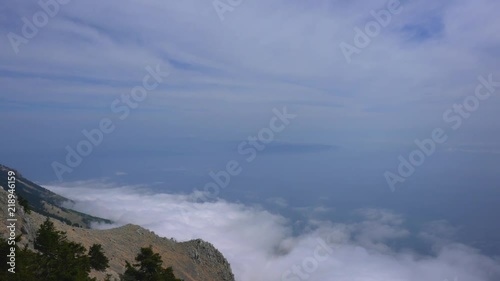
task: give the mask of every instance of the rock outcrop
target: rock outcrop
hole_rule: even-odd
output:
[[[51,217],[57,229],[66,232],[68,240],[80,243],[88,249],[93,244],[101,244],[105,254],[110,259],[109,266],[106,272],[95,272],[91,273],[99,280],[103,280],[108,273],[118,280],[119,276],[125,269],[125,260],[134,263],[134,259],[141,247],[147,247],[151,245],[154,251],[160,254],[165,266],[172,266],[177,277],[188,281],[234,281],[234,276],[229,263],[219,251],[211,244],[200,239],[184,242],[178,242],[173,239],[161,237],[150,231],[139,226],[130,224],[105,230],[89,229],[85,224],[81,225],[73,222],[70,218],[74,218],[80,222],[94,219],[99,222],[106,221],[99,218],[91,217],[80,213],[58,207],[40,198],[35,202],[43,202],[43,209],[59,209],[59,215],[63,210],[72,216],[59,220],[59,216],[51,216],[51,212],[40,213],[33,211],[29,214],[20,207],[16,207],[16,235],[22,234],[21,241],[17,244],[21,247],[27,246],[32,249],[37,230],[47,217]],[[33,194],[43,194],[48,198],[56,198],[60,202],[63,198],[29,181],[31,199],[36,198]],[[0,220],[6,222],[8,213],[7,206],[8,194],[4,185],[0,190]],[[7,239],[8,233],[6,228],[0,228],[0,235]],[[16,191],[26,188],[24,184],[16,186]],[[26,193],[26,189],[21,191]]]

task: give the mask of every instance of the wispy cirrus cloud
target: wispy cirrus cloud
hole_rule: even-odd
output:
[[[112,2],[74,1],[66,5],[30,43],[22,46],[19,55],[13,55],[6,37],[0,51],[4,76],[10,76],[13,82],[29,79],[28,88],[42,76],[49,84],[39,89],[46,100],[58,100],[63,94],[51,93],[62,83],[68,84],[71,97],[86,96],[105,85],[108,92],[139,79],[142,65],[161,62],[172,64],[177,75],[158,94],[154,107],[173,102],[172,96],[180,92],[183,101],[193,99],[209,99],[239,102],[278,100],[284,97],[290,102],[302,100],[339,103],[351,110],[356,109],[361,105],[383,102],[402,106],[409,101],[424,100],[433,95],[446,95],[452,98],[464,93],[465,78],[475,77],[478,72],[498,71],[492,58],[499,53],[494,48],[500,40],[493,27],[498,26],[493,12],[498,2],[484,0],[471,3],[464,1],[448,1],[432,4],[403,1],[404,11],[352,65],[345,64],[343,55],[337,47],[342,40],[352,37],[353,27],[364,23],[370,19],[370,11],[385,6],[387,1],[354,2],[326,1],[311,3],[277,1],[272,4],[264,1],[248,2],[238,7],[227,21],[220,22],[210,3],[192,0],[172,5],[159,1],[116,3]],[[30,14],[37,9],[36,3],[21,2],[8,4],[3,11],[12,14],[3,20],[2,32],[20,32],[22,25],[19,17]],[[32,95],[20,89],[14,91],[16,99],[31,99]],[[87,90],[79,90],[82,83],[88,86]]]

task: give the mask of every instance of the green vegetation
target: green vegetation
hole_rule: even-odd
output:
[[[8,266],[5,262],[1,265],[0,280],[25,281],[53,280],[64,281],[91,281],[97,279],[88,277],[91,269],[104,270],[108,267],[108,259],[104,256],[101,246],[97,244],[93,245],[90,250],[87,256],[85,246],[78,243],[68,241],[66,237],[66,233],[55,229],[54,224],[48,219],[40,226],[35,240],[34,247],[39,252],[33,252],[26,248],[21,250],[16,245],[16,263],[15,274],[8,272]],[[5,240],[0,238],[0,255],[7,256],[10,251],[10,247]]]
[[[90,264],[93,269],[99,271],[104,271],[108,266],[109,268],[109,260],[104,254],[102,250],[102,246],[99,244],[94,244],[90,247],[88,255],[90,259]]]
[[[158,253],[154,253],[151,246],[140,249],[140,253],[137,255],[135,259],[138,262],[132,266],[129,262],[126,262],[126,269],[125,273],[121,277],[121,281],[184,281],[181,279],[177,279],[173,273],[172,267],[164,268],[162,266],[163,262],[160,255]]]
[[[19,281],[38,281],[42,280],[67,281],[97,281],[89,276],[91,270],[104,271],[109,267],[109,260],[104,254],[101,244],[95,244],[90,247],[88,254],[83,244],[68,241],[65,232],[57,230],[48,217],[38,230],[34,243],[35,252],[25,248],[21,249],[15,245],[16,261],[15,274],[8,272],[9,266],[6,262],[0,264],[0,280]],[[154,253],[151,246],[146,248],[141,248],[135,259],[137,263],[133,265],[126,261],[126,270],[121,277],[121,281],[184,281],[175,277],[172,267],[162,268],[163,263],[160,254]],[[0,256],[5,257],[11,252],[7,240],[0,237]],[[109,273],[104,280],[111,280]],[[17,242],[21,239],[19,235]]]
[[[28,214],[31,214],[31,207],[29,206],[29,202],[24,198],[20,196],[18,196],[18,201],[19,205],[23,207],[24,211]]]

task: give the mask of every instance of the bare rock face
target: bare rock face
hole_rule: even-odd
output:
[[[66,233],[68,240],[80,243],[88,249],[92,244],[101,244],[105,255],[110,259],[109,266],[106,272],[92,272],[93,277],[97,277],[97,280],[103,280],[107,274],[118,280],[119,276],[125,269],[125,260],[134,263],[134,259],[141,247],[152,246],[153,250],[161,255],[164,267],[172,266],[177,277],[188,281],[234,281],[234,277],[229,263],[219,251],[211,244],[199,239],[186,242],[177,242],[173,239],[160,237],[152,232],[139,226],[130,224],[115,228],[104,230],[91,229],[79,227],[70,222],[51,218],[56,228]],[[37,230],[47,217],[33,211],[28,215],[19,205],[16,209],[17,216],[16,235],[23,234],[18,246],[22,247],[26,245],[32,249]],[[7,192],[0,187],[0,220],[5,221],[7,217]],[[0,236],[7,238],[8,233],[6,228],[0,228]],[[58,206],[47,206],[51,208]]]
[[[193,261],[201,265],[212,266],[217,269],[217,274],[221,280],[227,281],[234,280],[234,276],[231,271],[230,265],[221,253],[210,243],[204,241],[200,239],[196,239],[185,243],[187,246],[188,252]]]
[[[15,222],[16,226],[16,236],[21,235],[21,241],[17,244],[23,247],[26,245],[32,249],[33,249],[33,243],[36,236],[36,232],[38,228],[38,225],[34,225],[29,215],[26,214],[23,208],[16,206],[15,210],[16,216],[17,221]],[[0,220],[3,222],[7,221],[8,209],[8,193],[2,188],[0,188]],[[2,234],[2,237],[7,238],[9,234],[5,228],[0,228],[0,234]]]

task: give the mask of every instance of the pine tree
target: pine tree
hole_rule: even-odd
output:
[[[55,251],[62,242],[66,240],[66,236],[64,232],[56,230],[54,225],[52,221],[51,222],[48,217],[41,226],[37,232],[37,234],[34,245],[35,249],[39,251],[44,255],[51,255],[55,254]]]
[[[89,274],[91,270],[91,259],[86,253],[86,249],[82,244],[68,241],[65,232],[56,230],[54,224],[47,218],[45,222],[40,226],[35,239],[35,249],[39,251],[37,258],[36,270],[33,271],[38,280],[78,281],[83,281],[96,280],[90,278]],[[95,257],[102,261],[104,260],[102,256],[100,257],[98,253],[102,253],[98,247],[94,247],[93,253]],[[107,262],[101,266],[108,267]],[[103,255],[106,260],[108,259]]]
[[[103,271],[107,268],[109,267],[109,259],[105,256],[103,252],[102,247],[100,244],[94,244],[90,247],[88,255],[90,259],[90,264],[92,268],[99,271]]]
[[[138,262],[132,266],[129,262],[126,262],[126,270],[121,277],[121,281],[184,281],[181,279],[177,279],[173,273],[172,267],[164,268],[162,266],[163,262],[160,255],[158,253],[154,253],[151,246],[140,249],[140,253],[137,255],[135,259]]]
[[[21,281],[35,281],[46,280],[69,281],[95,281],[95,278],[90,278],[89,274],[92,268],[103,271],[109,266],[109,261],[102,251],[102,246],[98,244],[92,245],[88,252],[82,244],[68,241],[65,232],[56,230],[54,224],[47,218],[37,232],[34,247],[39,252],[35,253],[27,248],[21,249],[16,245],[9,245],[5,239],[0,238],[0,256],[6,256],[11,252],[11,247],[15,247],[16,259],[16,263],[15,274],[9,273],[7,263],[0,264],[0,280]],[[19,242],[20,237],[17,237],[16,242]]]

